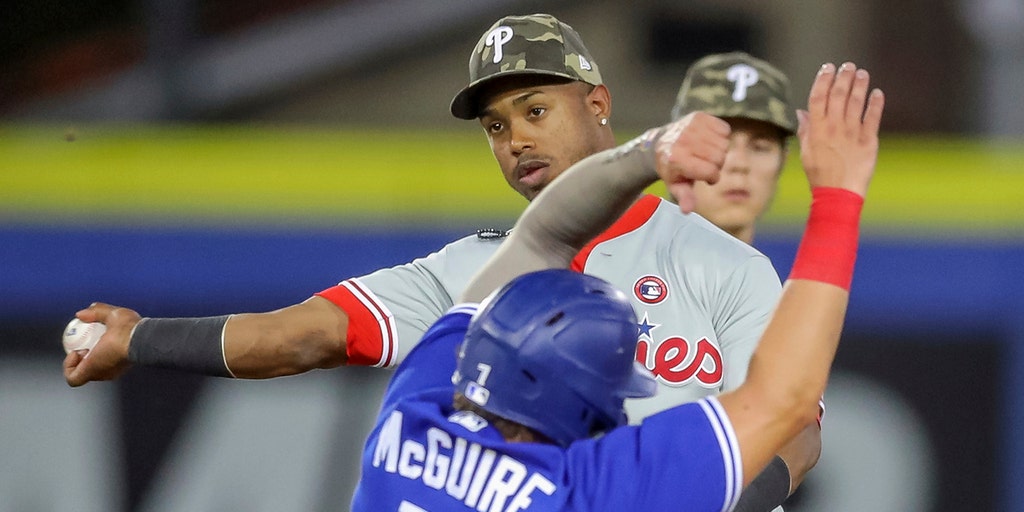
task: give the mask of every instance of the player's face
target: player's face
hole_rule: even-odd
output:
[[[602,149],[598,119],[588,105],[588,94],[592,88],[583,82],[551,83],[549,78],[540,83],[535,76],[508,81],[481,95],[481,109],[479,120],[486,133],[493,153],[508,184],[530,201],[547,185],[574,163]]]
[[[748,119],[728,118],[732,129],[729,148],[719,181],[714,186],[701,181],[695,183],[696,211],[721,228],[749,243],[753,236],[755,222],[768,208],[776,192],[778,177],[785,160],[785,152],[781,130],[768,123]]]

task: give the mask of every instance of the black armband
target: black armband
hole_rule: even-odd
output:
[[[734,512],[770,512],[783,503],[788,497],[791,485],[789,468],[781,457],[775,456],[765,469],[743,490]]]
[[[212,376],[225,377],[234,377],[227,365],[224,353],[223,343],[224,329],[229,316],[197,318],[144,318],[134,327],[130,340],[128,358],[131,363],[139,365],[172,369]]]

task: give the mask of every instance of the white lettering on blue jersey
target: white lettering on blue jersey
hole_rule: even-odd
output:
[[[427,433],[427,457],[425,463],[425,471],[423,476],[423,480],[426,485],[435,489],[441,489],[445,484],[449,469],[449,457],[439,453],[439,448],[452,449],[452,439],[448,434],[432,427]]]
[[[392,473],[397,472],[397,463],[399,452],[399,446],[401,435],[402,413],[395,410],[389,417],[382,427],[375,450],[373,463],[374,467],[379,467],[383,460],[385,464],[385,471]]]
[[[542,474],[531,471],[520,461],[508,455],[498,455],[495,451],[451,434],[437,427],[432,427],[426,431],[426,445],[413,439],[402,439],[403,413],[393,410],[381,428],[374,453],[373,467],[413,480],[420,480],[428,487],[439,490],[443,489],[447,494],[480,512],[515,512],[525,510],[532,504],[531,496],[535,491],[551,496],[556,490],[555,484]]]
[[[446,492],[451,496],[459,500],[464,499],[468,491],[470,480],[472,476],[472,471],[476,466],[482,447],[478,444],[474,443],[467,448],[467,440],[460,438],[456,438],[455,445],[455,451],[452,457],[452,467],[445,488]],[[458,468],[462,468],[461,473]]]

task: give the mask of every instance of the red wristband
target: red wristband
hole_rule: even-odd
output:
[[[850,289],[858,244],[860,215],[864,199],[854,192],[842,188],[818,187],[812,190],[812,203],[806,227],[789,279],[801,279],[812,280],[836,285],[846,290]]]

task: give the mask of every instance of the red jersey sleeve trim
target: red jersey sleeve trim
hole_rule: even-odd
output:
[[[346,352],[348,356],[348,365],[387,367],[393,363],[394,359],[395,342],[397,335],[393,314],[375,294],[356,279],[349,279],[335,286],[315,294],[330,301],[346,312],[348,319],[348,328],[346,338]]]
[[[646,194],[639,199],[627,212],[605,231],[589,242],[574,258],[570,266],[571,270],[582,272],[589,257],[595,247],[599,244],[637,229],[651,218],[661,201],[657,196]]]

